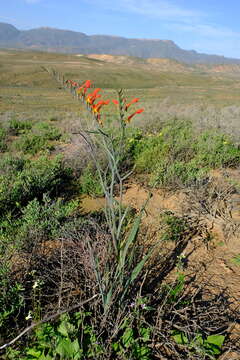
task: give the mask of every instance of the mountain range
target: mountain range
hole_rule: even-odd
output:
[[[134,56],[144,58],[167,58],[190,64],[240,64],[240,59],[227,58],[223,56],[203,54],[192,50],[186,50],[182,49],[171,40],[145,39],[131,39],[122,37],[105,35],[93,35],[89,36],[83,33],[67,30],[63,30],[45,27],[28,30],[20,30],[10,24],[4,23],[0,23],[0,48],[9,48],[39,50],[51,52],[69,53],[76,54],[104,54]]]

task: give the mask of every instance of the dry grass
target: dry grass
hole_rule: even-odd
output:
[[[0,61],[0,122],[8,121],[12,117],[23,117],[31,120],[31,118],[44,120],[55,119],[63,123],[66,129],[70,112],[71,122],[74,117],[77,124],[82,111],[81,106],[72,98],[70,94],[62,91],[61,86],[57,88],[56,84],[42,68],[42,66],[53,67],[70,78],[83,81],[89,78],[94,80],[96,86],[104,88],[106,97],[114,97],[114,89],[122,87],[126,89],[129,97],[135,96],[140,97],[146,112],[138,118],[137,125],[141,124],[142,127],[155,127],[162,122],[176,116],[193,120],[199,128],[206,127],[217,127],[230,134],[238,136],[238,122],[240,110],[238,105],[240,101],[240,79],[233,78],[231,74],[211,72],[209,68],[204,72],[198,69],[187,72],[174,72],[174,67],[168,71],[162,71],[160,66],[148,66],[134,59],[126,60],[124,64],[106,62],[81,56],[18,51],[2,51]],[[106,117],[110,118],[114,108],[113,106],[106,111]]]

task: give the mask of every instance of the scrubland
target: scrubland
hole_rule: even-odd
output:
[[[1,359],[143,359],[240,359],[239,301],[240,251],[240,161],[239,122],[240,78],[227,73],[204,72],[197,69],[183,73],[134,63],[118,64],[80,56],[1,50],[0,55],[0,342]],[[94,86],[87,93],[99,87],[104,99],[117,99],[121,108],[111,101],[101,109],[101,118],[95,117],[86,103],[77,97],[76,88],[67,86],[66,79],[82,84],[90,78]],[[145,110],[126,121],[129,115],[140,108]],[[124,109],[128,101],[137,98],[126,113]]]

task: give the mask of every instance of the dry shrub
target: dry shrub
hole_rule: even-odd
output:
[[[216,222],[221,225],[225,237],[227,240],[230,236],[234,235],[239,228],[239,223],[232,217],[233,202],[232,200],[237,192],[236,188],[232,185],[222,179],[210,178],[206,182],[201,184],[201,186],[197,186],[194,188],[184,190],[187,194],[188,201],[184,204],[184,211],[193,215],[197,216],[205,221]]]

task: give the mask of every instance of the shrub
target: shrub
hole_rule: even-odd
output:
[[[204,133],[200,135],[197,142],[193,146],[196,153],[196,160],[200,166],[207,166],[212,168],[223,167],[232,167],[237,166],[240,162],[240,149],[237,148],[231,140],[230,138],[223,134],[209,131],[205,131]]]
[[[5,338],[12,335],[12,328],[13,322],[15,325],[20,312],[22,307],[23,307],[25,302],[23,294],[24,289],[21,283],[13,282],[9,277],[8,271],[0,264],[0,334],[1,332],[0,340],[1,342],[1,338]]]
[[[26,163],[26,161],[24,158],[14,157],[10,155],[5,155],[7,156],[2,156],[0,159],[0,174],[8,176],[16,174],[22,171]]]
[[[103,196],[103,192],[96,170],[94,170],[92,166],[88,166],[88,167],[84,169],[83,173],[80,178],[80,189],[81,193],[93,196]]]
[[[40,135],[32,134],[31,134],[21,137],[21,139],[16,142],[16,149],[25,152],[23,153],[28,153],[32,155],[33,155],[40,151],[41,150],[50,149],[48,150],[53,149],[53,147],[48,145],[47,143],[47,139]]]
[[[151,179],[151,185],[154,186],[158,185],[163,186],[183,186],[181,185],[189,186],[193,185],[203,178],[207,173],[208,168],[204,167],[202,168],[197,165],[195,161],[191,161],[186,163],[182,161],[174,161],[171,163],[166,159],[157,164],[156,168],[153,173]]]
[[[22,133],[24,133],[32,129],[32,123],[29,121],[22,121],[15,118],[13,118],[10,120],[9,127],[10,132],[14,134],[14,135],[18,135]]]
[[[43,240],[52,239],[56,238],[59,234],[60,228],[63,222],[67,220],[67,219],[76,208],[79,202],[73,201],[67,203],[63,203],[62,199],[57,199],[56,201],[52,201],[48,195],[44,194],[43,199],[40,203],[37,199],[31,200],[23,210],[23,214],[21,220],[21,224],[18,228],[17,238],[20,242],[21,246],[28,251],[31,251],[32,247]]]
[[[61,137],[61,133],[59,129],[52,125],[47,123],[48,122],[40,122],[35,125],[33,130],[40,133],[42,137],[43,137],[47,140],[59,140]]]
[[[6,138],[7,135],[5,130],[4,129],[0,127],[0,152],[4,152],[7,149]]]
[[[32,133],[27,134],[23,136],[16,142],[16,146],[17,150],[23,151],[24,153],[28,153],[33,155],[42,150],[49,149],[47,150],[51,150],[54,148],[52,144],[48,141],[59,140],[61,136],[61,134],[60,130],[53,126],[43,122],[42,122],[35,125],[32,130]]]
[[[168,211],[162,215],[162,219],[164,230],[164,232],[161,238],[161,240],[166,241],[173,241],[176,243],[181,240],[184,236],[189,227],[187,220],[185,218],[176,216],[172,212]]]
[[[61,157],[58,156],[52,159],[48,159],[45,155],[34,161],[26,161],[22,169],[18,171],[9,172],[10,177],[2,174],[0,176],[0,216],[7,211],[15,211],[26,204],[34,198],[41,199],[44,193],[48,192],[50,196],[58,192],[70,178],[71,173],[70,169],[63,169]]]
[[[230,139],[221,133],[214,133],[210,131],[206,131],[198,136],[194,133],[190,122],[175,121],[164,125],[160,133],[156,134],[148,134],[144,137],[136,138],[130,138],[133,156],[136,166],[137,171],[151,173],[151,186],[189,186],[204,178],[211,169],[219,167],[236,166],[240,163],[240,149],[236,147]]]

